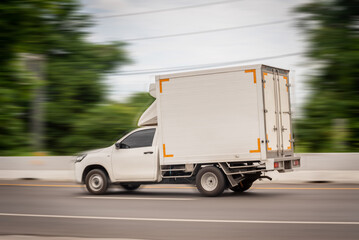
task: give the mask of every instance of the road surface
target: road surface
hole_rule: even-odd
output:
[[[102,196],[89,195],[81,185],[65,182],[23,181],[0,181],[0,239],[17,239],[16,235],[20,235],[20,239],[51,239],[52,237],[81,238],[156,239],[292,239],[311,239],[315,240],[326,239],[359,239],[359,185],[317,184],[288,184],[257,183],[247,193],[237,194],[227,191],[220,197],[214,198],[202,197],[193,186],[183,185],[149,185],[133,192],[127,192],[119,188],[112,188],[109,194]]]

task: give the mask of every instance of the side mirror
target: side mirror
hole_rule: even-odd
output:
[[[126,144],[122,143],[115,143],[116,150],[117,149],[127,149],[131,147]]]

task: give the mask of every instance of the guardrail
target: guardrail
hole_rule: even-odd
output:
[[[303,182],[318,181],[341,182],[346,182],[359,183],[359,153],[305,153],[296,155],[301,156],[301,168],[293,172],[285,173],[271,172],[267,174],[272,177],[274,182]],[[30,156],[32,157],[0,157],[0,179],[32,179],[49,180],[70,181],[74,181],[74,170],[73,166],[74,156]]]

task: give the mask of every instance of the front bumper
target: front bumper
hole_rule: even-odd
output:
[[[75,176],[75,181],[78,183],[83,183],[82,179],[82,175],[84,168],[83,164],[80,162],[75,162],[74,166],[75,170],[74,172]]]

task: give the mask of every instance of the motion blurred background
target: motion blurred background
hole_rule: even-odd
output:
[[[71,155],[80,151],[108,146],[125,133],[136,127],[138,117],[154,99],[147,93],[148,87],[156,74],[205,68],[262,63],[293,70],[291,95],[294,106],[296,152],[359,152],[359,0],[291,0],[225,0],[178,0],[174,1],[152,0],[1,0],[0,7],[0,156],[55,155]]]

